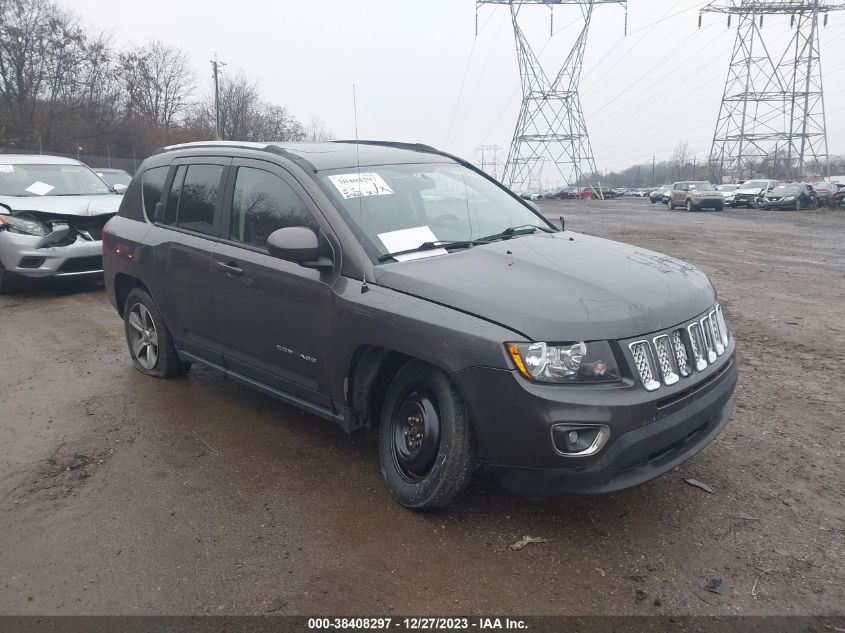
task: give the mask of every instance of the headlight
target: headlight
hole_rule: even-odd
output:
[[[0,225],[5,225],[9,229],[19,233],[38,236],[45,236],[50,234],[51,230],[45,223],[34,220],[8,215],[0,215]]]
[[[795,196],[786,196],[782,199],[785,201],[791,201],[795,199]]]
[[[523,376],[533,381],[549,383],[576,383],[615,382],[621,378],[610,345],[605,341],[586,343],[582,342],[554,344],[540,342],[532,343],[508,343],[506,347],[516,367]]]

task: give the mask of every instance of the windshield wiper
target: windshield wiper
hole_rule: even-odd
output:
[[[502,232],[478,239],[478,241],[484,243],[500,240],[509,239],[514,236],[521,235],[532,234],[539,230],[543,231],[547,233],[557,232],[551,228],[530,224],[526,224],[507,228]]]
[[[378,257],[379,263],[384,262],[397,256],[419,252],[433,250],[441,248],[467,248],[475,245],[487,243],[481,240],[470,240],[440,241],[433,241],[425,242],[414,248],[384,254]]]

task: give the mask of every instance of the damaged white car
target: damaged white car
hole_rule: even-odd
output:
[[[88,167],[79,161],[55,156],[0,154],[0,293],[12,292],[28,280],[49,277],[94,276],[102,273],[102,228],[118,210],[122,197]]]

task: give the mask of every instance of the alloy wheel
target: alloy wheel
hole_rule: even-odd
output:
[[[129,315],[129,335],[131,348],[139,364],[145,369],[150,370],[154,369],[157,363],[159,354],[158,345],[158,336],[154,321],[148,309],[141,303],[137,303],[132,306]]]

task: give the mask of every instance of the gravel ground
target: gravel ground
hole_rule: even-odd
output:
[[[845,518],[842,427],[845,416],[845,244],[845,213],[828,211],[789,213],[750,211],[672,213],[645,200],[543,203],[550,218],[564,214],[569,229],[637,244],[691,261],[712,277],[737,340],[741,374],[733,421],[715,442],[683,467],[639,488],[603,497],[529,500],[474,481],[466,495],[450,510],[418,516],[391,501],[378,472],[376,443],[366,432],[348,436],[329,424],[201,369],[182,379],[158,382],[131,369],[120,322],[99,286],[53,285],[0,299],[0,614],[17,614],[842,614],[845,603]],[[513,552],[508,547],[526,534],[551,539]],[[710,484],[714,495],[683,483],[690,476]],[[719,594],[706,590],[710,580],[720,580]]]

